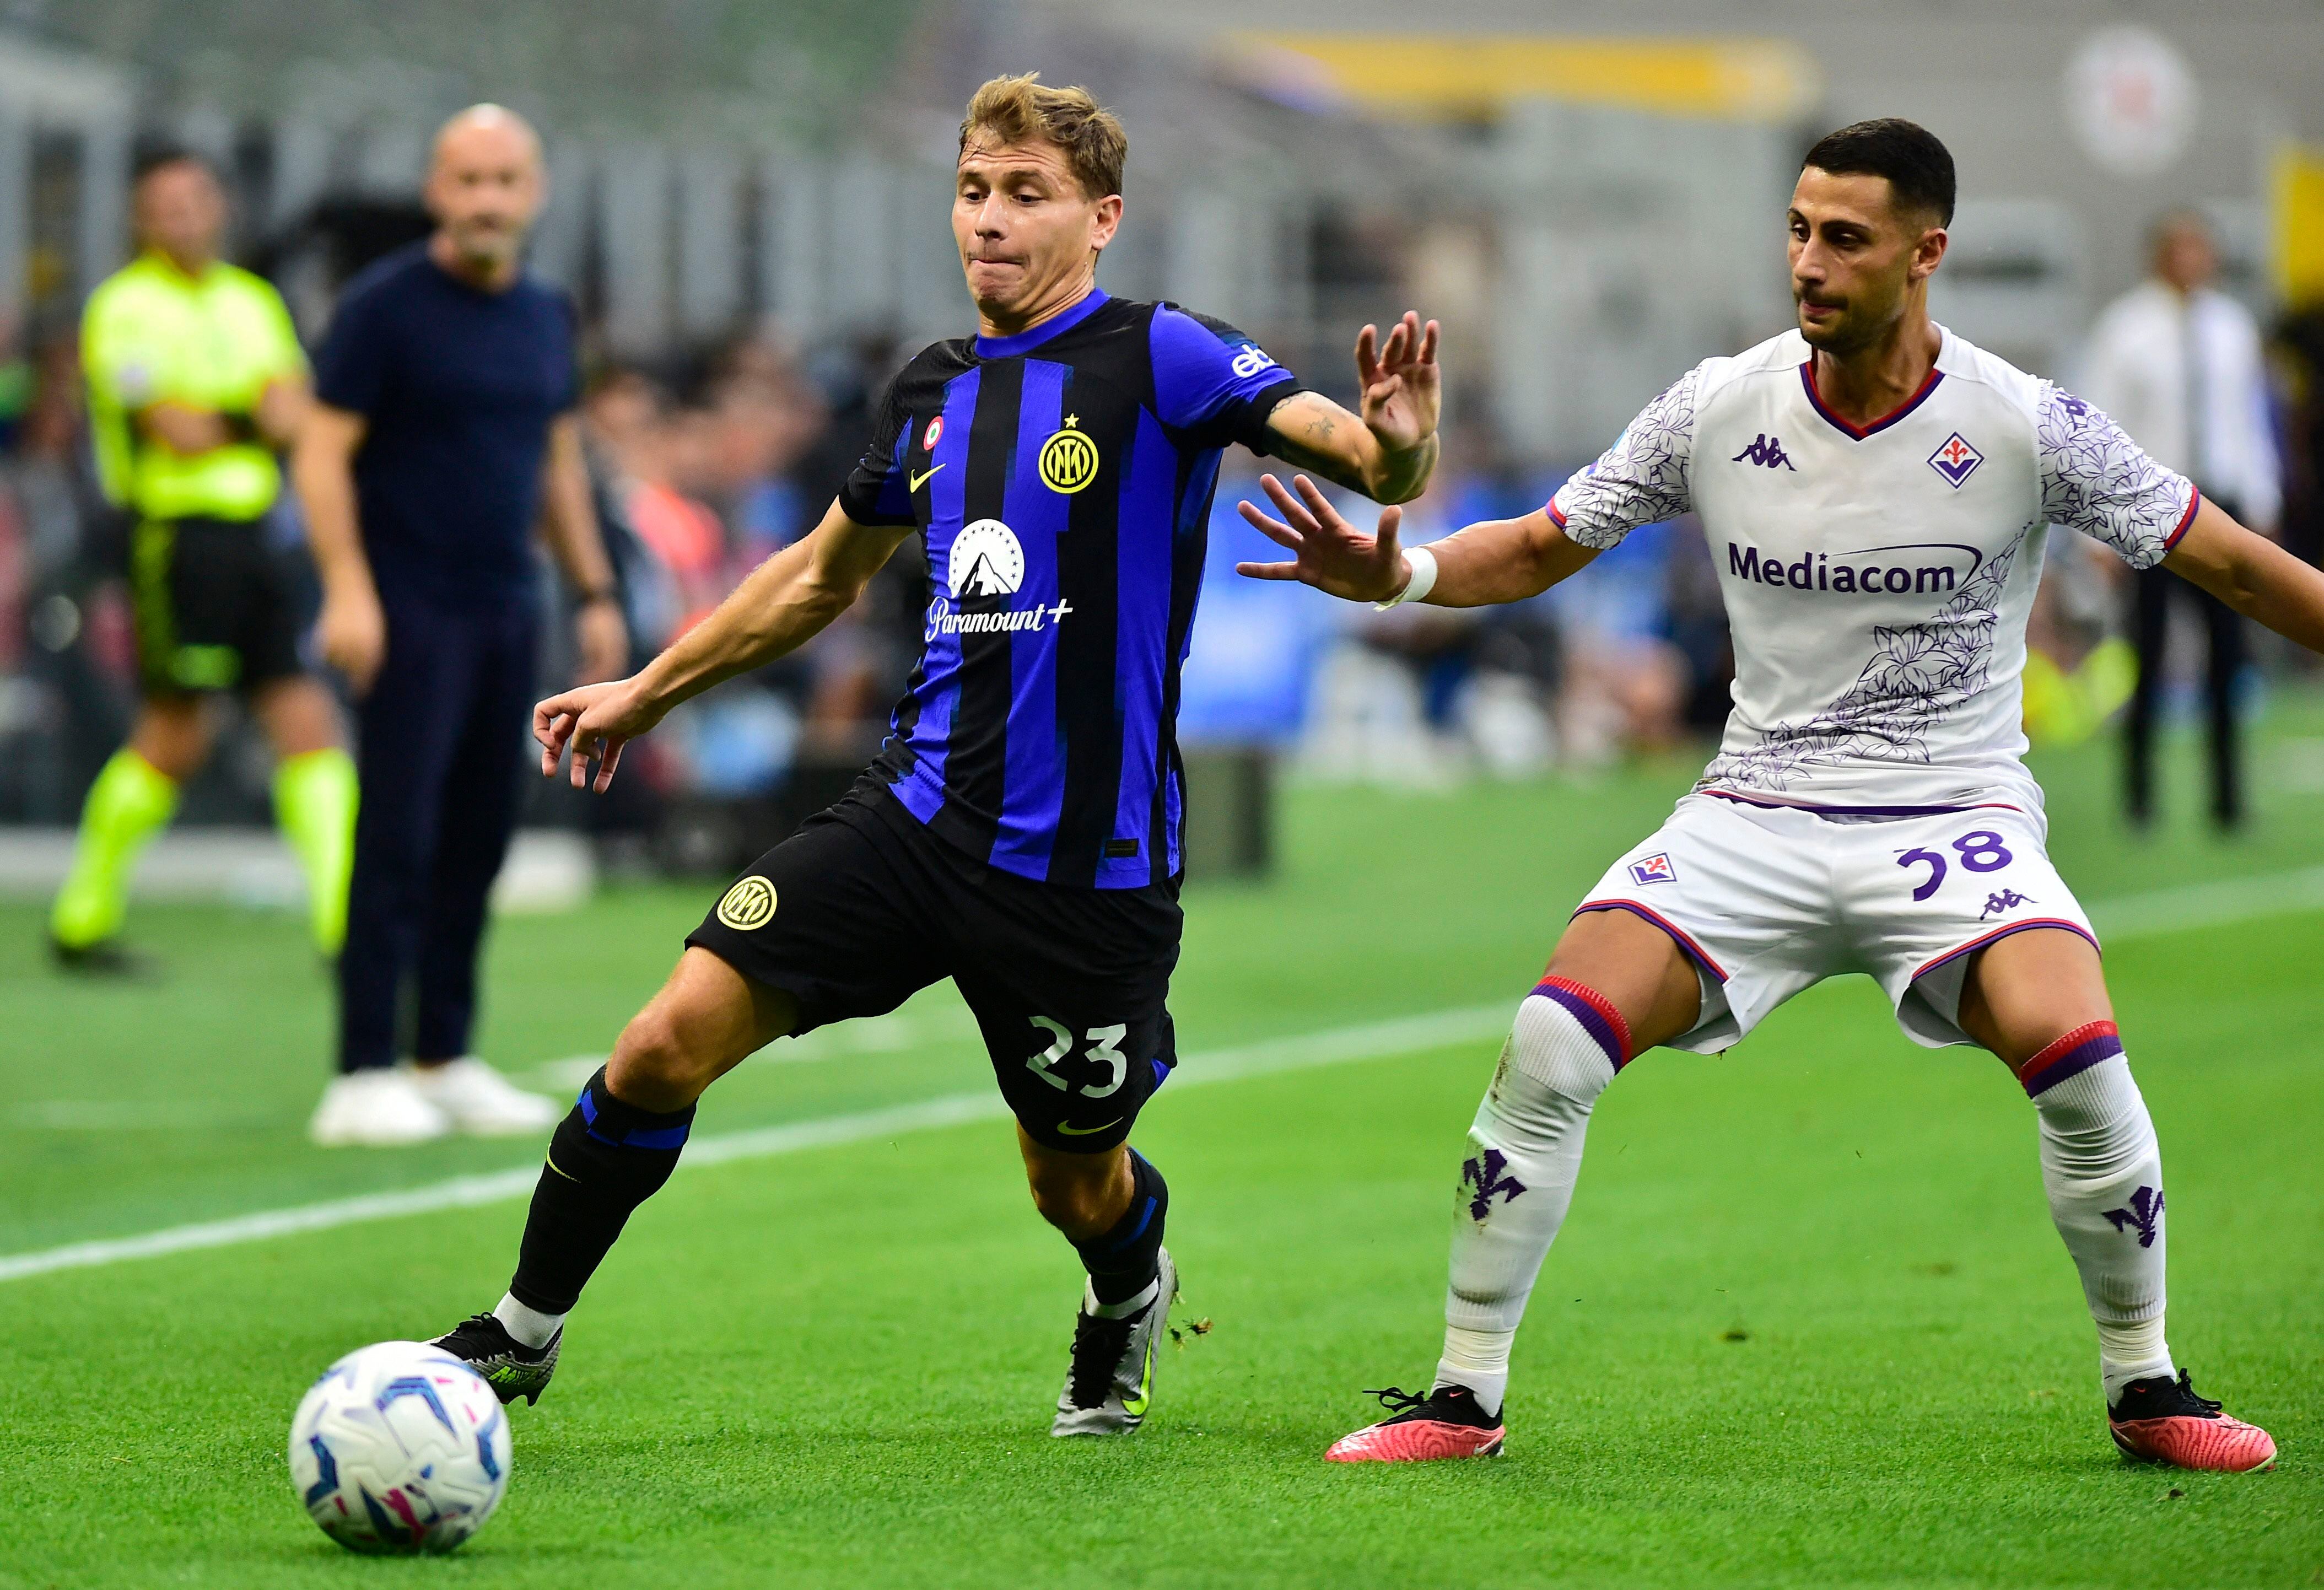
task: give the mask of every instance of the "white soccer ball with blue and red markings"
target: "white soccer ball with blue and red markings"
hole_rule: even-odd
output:
[[[508,1422],[495,1393],[467,1364],[439,1348],[410,1341],[389,1341],[361,1349],[339,1360],[307,1391],[290,1430],[289,1460],[294,1485],[316,1524],[343,1546],[363,1553],[442,1552],[454,1548],[484,1523],[504,1495],[512,1462]]]

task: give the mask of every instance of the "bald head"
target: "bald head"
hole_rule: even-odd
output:
[[[431,169],[441,166],[448,159],[470,158],[478,153],[528,160],[538,168],[540,159],[540,144],[537,133],[523,117],[502,106],[484,102],[464,109],[447,119],[438,130],[432,146]]]
[[[471,106],[448,119],[437,133],[425,193],[426,203],[439,225],[434,249],[440,264],[481,286],[497,288],[515,280],[524,238],[546,195],[539,136],[523,118],[498,105]]]

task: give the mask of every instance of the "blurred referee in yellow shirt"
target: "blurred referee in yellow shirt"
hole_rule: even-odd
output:
[[[330,695],[302,667],[294,590],[263,524],[282,487],[274,449],[289,443],[309,400],[307,365],[283,302],[267,282],[216,257],[226,217],[226,199],[213,170],[188,151],[153,151],[139,162],[132,200],[140,254],[95,290],[83,315],[82,356],[100,476],[109,499],[132,515],[131,579],[143,699],[129,743],[109,760],[88,791],[71,870],[51,913],[51,945],[60,964],[73,970],[123,974],[142,965],[119,944],[130,873],[137,852],[174,815],[180,785],[206,759],[215,730],[208,697],[239,691],[272,741],[279,761],[273,786],[274,815],[308,874],[314,936],[325,955],[337,955],[343,935],[357,783]]]

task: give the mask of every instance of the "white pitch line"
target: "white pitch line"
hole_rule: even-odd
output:
[[[2092,903],[2089,913],[2102,940],[2112,942],[2324,909],[2324,866],[2171,888]]]
[[[0,1258],[0,1282],[61,1271],[234,1245],[368,1222],[512,1200],[529,1195],[540,1175],[536,1164],[457,1179],[405,1190],[355,1197]],[[1504,1001],[1371,1023],[1288,1036],[1185,1056],[1171,1085],[1182,1087],[1412,1052],[1499,1036],[1509,1021],[1513,1004]],[[680,1161],[681,1169],[781,1155],[1006,1116],[1007,1105],[991,1090],[694,1140]]]
[[[60,1271],[249,1243],[283,1235],[512,1199],[528,1195],[538,1177],[537,1168],[527,1166],[401,1191],[373,1194],[0,1258],[0,1282]],[[1183,1087],[1406,1053],[1499,1037],[1510,1021],[1512,1002],[1504,1001],[1264,1040],[1185,1056],[1173,1083]],[[2094,903],[2090,913],[2104,939],[2120,941],[2324,908],[2324,867],[2163,890]],[[681,1169],[769,1157],[1001,1117],[1008,1113],[999,1095],[989,1092],[947,1096],[873,1111],[707,1137],[689,1143]]]

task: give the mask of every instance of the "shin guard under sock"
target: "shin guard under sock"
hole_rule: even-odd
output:
[[[602,1067],[583,1089],[575,1106],[556,1130],[531,1204],[510,1294],[527,1308],[545,1315],[568,1313],[635,1208],[661,1188],[674,1169],[696,1113],[694,1106],[665,1114],[639,1109],[611,1095]]]
[[[2115,1023],[2100,1021],[2067,1032],[2017,1069],[2038,1113],[2043,1179],[2056,1225],[2079,1271],[2099,1337],[2102,1380],[2109,1403],[2131,1380],[2174,1373],[2163,1327],[2165,1308],[2164,1201],[2158,1146],[2149,1114],[2130,1073]]]
[[[1630,1036],[1618,1011],[1594,990],[1563,978],[1545,978],[1522,1004],[1490,1086],[1470,1132],[1471,1155],[1462,1166],[1452,1232],[1445,1351],[1434,1383],[1466,1385],[1488,1411],[1499,1411],[1507,1385],[1509,1346],[1541,1266],[1569,1208],[1594,1101],[1629,1058]]]
[[[1129,1151],[1133,1186],[1129,1207],[1115,1225],[1098,1237],[1074,1244],[1088,1274],[1091,1294],[1101,1314],[1132,1314],[1154,1299],[1148,1294],[1156,1287],[1168,1202],[1168,1188],[1159,1172],[1132,1149]]]

